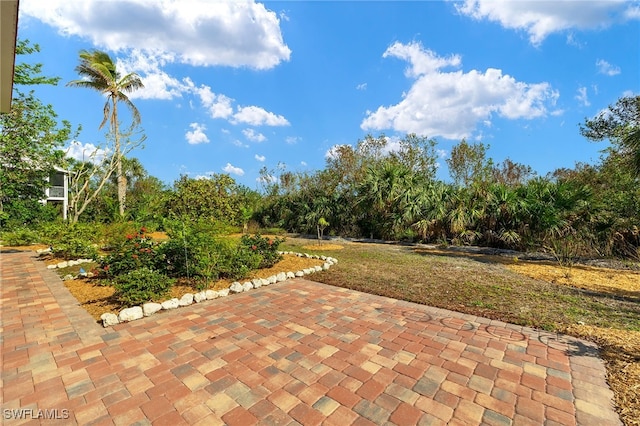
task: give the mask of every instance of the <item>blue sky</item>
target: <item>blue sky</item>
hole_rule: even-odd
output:
[[[124,72],[138,72],[146,88],[130,95],[142,116],[145,146],[132,152],[151,174],[170,184],[183,173],[193,177],[225,172],[251,188],[257,188],[260,168],[275,169],[280,161],[291,171],[311,171],[323,168],[333,145],[354,144],[368,134],[388,136],[392,143],[409,132],[437,139],[441,165],[437,177],[447,180],[446,156],[460,139],[490,144],[489,154],[497,163],[507,158],[527,164],[542,175],[561,167],[573,167],[577,161],[595,163],[606,144],[590,143],[580,135],[578,125],[622,96],[640,93],[640,1],[517,1],[513,0],[421,1],[335,1],[235,2],[196,0],[77,0],[20,0],[19,37],[41,45],[41,53],[20,59],[44,63],[44,74],[63,78],[57,87],[36,87],[36,95],[53,106],[60,117],[83,129],[68,151],[72,156],[104,146],[105,134],[99,129],[104,101],[97,92],[64,86],[79,76],[75,73],[79,50],[96,48],[109,52]],[[122,122],[128,125],[131,116],[121,113]]]

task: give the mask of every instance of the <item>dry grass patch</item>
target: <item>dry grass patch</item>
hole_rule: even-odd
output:
[[[344,246],[335,244],[331,244],[329,243],[327,244],[322,243],[318,244],[311,244],[303,246],[301,247],[307,250],[322,251],[332,251],[341,250],[345,247]]]
[[[508,269],[532,278],[552,283],[570,286],[621,296],[636,298],[640,298],[640,272],[636,271],[618,270],[580,265],[575,265],[571,267],[563,266],[549,262],[518,262],[507,265]]]

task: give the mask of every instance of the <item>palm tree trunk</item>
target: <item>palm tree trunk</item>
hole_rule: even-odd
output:
[[[114,146],[116,158],[117,193],[119,208],[119,213],[121,218],[124,218],[126,195],[126,179],[123,174],[122,165],[122,155],[120,145],[120,138],[118,121],[117,116],[117,107],[116,98],[112,96],[113,104],[113,113],[112,117],[114,136]]]

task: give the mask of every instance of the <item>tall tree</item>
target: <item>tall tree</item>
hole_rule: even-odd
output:
[[[111,132],[114,138],[114,146],[116,158],[116,163],[115,161],[118,192],[119,213],[123,218],[126,204],[126,192],[127,186],[126,177],[123,172],[122,157],[118,116],[118,103],[122,102],[130,109],[133,118],[132,128],[140,124],[140,115],[138,110],[126,94],[144,87],[140,77],[135,73],[129,73],[123,76],[118,71],[115,64],[109,55],[101,50],[80,51],[80,63],[75,69],[82,79],[70,81],[67,86],[90,88],[106,95],[107,99],[103,110],[104,116],[99,128],[102,128],[109,120]]]
[[[525,184],[530,179],[534,177],[535,173],[531,167],[527,165],[515,162],[508,158],[506,158],[503,162],[497,165],[492,168],[492,178],[494,182],[510,186],[519,186]]]
[[[584,124],[580,124],[580,129],[583,136],[593,141],[601,141],[607,139],[618,148],[619,154],[625,159],[625,163],[635,175],[636,177],[640,177],[640,95],[635,96],[629,96],[620,98],[615,105],[610,105],[606,110],[602,111],[592,119],[586,119]]]
[[[92,152],[87,152],[83,161],[75,161],[68,159],[68,169],[72,171],[69,184],[70,191],[69,208],[72,214],[72,223],[76,223],[80,217],[87,209],[109,185],[111,178],[117,169],[118,160],[126,159],[125,155],[144,141],[144,134],[139,138],[131,139],[132,132],[119,134],[118,141],[118,150],[116,150],[116,136],[110,131],[103,149],[97,145]],[[128,161],[120,161],[121,170],[126,177]],[[103,200],[112,199],[107,190],[107,197],[103,197]],[[122,214],[119,210],[117,215],[122,219]],[[137,160],[132,162],[141,166]],[[110,215],[110,219],[115,218]],[[120,206],[118,201],[118,210]]]
[[[33,90],[25,94],[18,89],[24,85],[51,84],[55,85],[59,78],[41,76],[42,64],[29,64],[21,62],[16,64],[14,95],[11,111],[0,115],[0,218],[22,220],[26,219],[23,213],[32,213],[39,208],[38,201],[43,198],[48,185],[47,180],[55,165],[59,165],[64,154],[60,149],[72,133],[71,124],[64,120],[60,126],[57,121],[57,116],[51,105],[45,105],[35,96]],[[17,42],[16,54],[20,56],[40,52],[39,46],[31,44],[26,40]]]
[[[446,160],[449,167],[450,174],[456,185],[461,186],[468,187],[473,183],[486,182],[490,178],[492,167],[492,160],[486,158],[486,153],[489,147],[482,143],[470,144],[463,138],[460,143],[456,145],[452,148],[450,157]]]

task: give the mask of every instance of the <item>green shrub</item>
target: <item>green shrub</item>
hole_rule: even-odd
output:
[[[243,235],[241,239],[241,245],[252,252],[261,256],[263,258],[258,268],[267,268],[271,267],[281,260],[282,256],[278,252],[278,246],[286,240],[279,238],[271,239],[257,234],[253,236]]]
[[[180,224],[180,229],[173,228],[167,231],[171,239],[159,246],[156,267],[170,276],[179,277],[198,277],[209,280],[217,279],[219,274],[217,266],[220,255],[221,242],[214,237],[212,228],[205,222]]]
[[[139,305],[153,300],[158,301],[168,294],[174,281],[170,278],[164,275],[159,272],[143,266],[142,268],[130,271],[116,277],[113,284],[116,291],[114,295],[120,302],[128,306]]]
[[[62,223],[49,223],[42,226],[43,238],[44,242],[52,247],[52,252],[56,255],[66,259],[89,258],[96,258],[98,254],[96,247],[96,236],[100,233],[97,225],[89,224],[80,224],[70,225]]]
[[[241,279],[253,270],[260,268],[264,261],[264,252],[273,260],[274,252],[277,257],[277,245],[281,242],[264,239],[248,240],[247,245],[215,237],[218,227],[207,220],[196,222],[183,222],[175,223],[176,226],[167,231],[171,239],[159,246],[156,268],[172,277],[186,277],[200,279],[205,283],[221,278]],[[256,248],[252,249],[255,244]]]
[[[106,224],[102,226],[101,244],[105,249],[113,250],[118,248],[127,241],[126,236],[137,233],[140,228],[137,224],[130,222],[115,222],[113,223]]]
[[[4,232],[0,235],[0,239],[4,245],[13,246],[17,246],[28,245],[39,242],[40,238],[38,232],[34,230],[30,229],[26,227],[20,227],[8,232]]]
[[[103,273],[108,276],[116,276],[127,273],[140,268],[154,268],[157,262],[157,254],[156,245],[151,239],[146,236],[146,229],[143,227],[137,232],[126,234],[123,239],[111,254],[100,260],[100,268]]]
[[[23,227],[26,225],[32,225],[54,221],[62,216],[58,206],[53,204],[43,204],[35,200],[14,200],[3,204],[3,210],[0,216],[0,227],[6,230],[12,230]]]
[[[263,257],[259,254],[241,245],[233,245],[229,244],[221,250],[221,255],[219,265],[220,276],[234,280],[238,280],[244,278],[252,271],[260,268],[260,266],[263,261]]]

